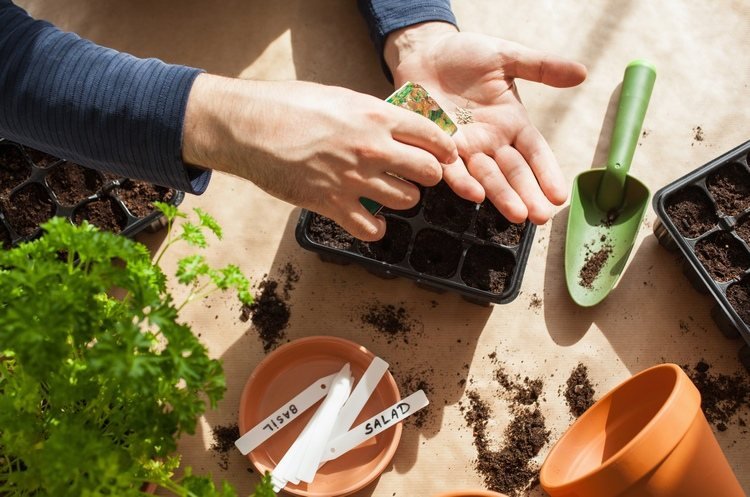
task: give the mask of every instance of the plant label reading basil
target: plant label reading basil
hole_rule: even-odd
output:
[[[357,426],[348,432],[338,437],[329,444],[323,457],[322,463],[339,457],[358,446],[367,440],[379,434],[428,405],[429,401],[423,391],[419,390],[406,398],[391,406]]]
[[[331,374],[314,382],[299,394],[276,410],[237,440],[235,444],[242,454],[246,455],[279,430],[283,428],[316,403],[326,395],[336,374]]]

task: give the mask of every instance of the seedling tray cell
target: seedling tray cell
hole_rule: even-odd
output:
[[[654,226],[654,231],[661,244],[671,250],[679,251],[684,257],[686,272],[693,285],[712,296],[717,303],[712,315],[720,329],[728,336],[741,336],[750,345],[750,140],[662,188],[654,196],[653,203],[658,219]],[[750,361],[745,365],[750,369]]]
[[[401,276],[413,280],[420,286],[441,292],[448,291],[459,293],[469,301],[484,305],[492,303],[503,304],[512,301],[518,295],[536,227],[531,223],[511,224],[487,201],[480,205],[468,202],[456,196],[445,183],[429,188],[420,188],[422,194],[418,205],[406,211],[382,210],[387,226],[385,237],[381,241],[368,243],[353,238],[331,220],[310,211],[303,210],[298,221],[295,234],[298,242],[303,248],[317,253],[325,262],[358,263],[377,275],[389,278]]]
[[[150,204],[158,200],[178,206],[184,198],[184,192],[153,185],[145,182],[121,177],[87,168],[4,139],[0,137],[0,246],[8,248],[20,242],[36,238],[41,232],[39,225],[55,215],[65,217],[71,222],[79,225],[84,219],[101,229],[132,237],[145,229],[153,231],[163,226],[163,215]]]

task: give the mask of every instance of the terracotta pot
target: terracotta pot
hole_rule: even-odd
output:
[[[456,490],[458,491],[453,491],[439,494],[432,497],[507,497],[506,495],[486,490]]]
[[[679,366],[672,364],[663,364],[645,370],[621,384],[596,403],[574,423],[552,449],[540,471],[541,486],[553,497],[745,497],[744,493],[715,438],[701,409],[699,392]]]

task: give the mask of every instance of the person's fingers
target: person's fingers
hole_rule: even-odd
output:
[[[539,51],[531,49],[517,43],[501,40],[499,50],[505,60],[505,72],[507,76],[520,78],[545,84],[556,87],[574,87],[584,81],[587,75],[587,71],[584,65],[574,61]]]
[[[411,208],[419,201],[420,195],[419,189],[416,185],[385,173],[382,173],[374,177],[368,179],[359,190],[360,194],[385,206],[395,210],[405,210]]]
[[[393,146],[385,148],[382,152],[382,156],[378,157],[380,170],[384,172],[395,174],[410,181],[426,186],[434,186],[443,178],[443,167],[433,155],[417,147],[397,142],[392,142]]]
[[[443,165],[443,178],[445,181],[457,195],[467,200],[477,203],[481,203],[485,197],[485,191],[480,182],[470,174],[462,158],[459,156],[455,162]],[[461,150],[467,150],[468,146],[466,139],[460,129],[452,136],[461,155]]]
[[[392,129],[392,135],[395,140],[423,149],[430,153],[441,163],[453,163],[458,157],[456,146],[450,136],[432,121],[412,111],[398,107],[393,107],[394,123]]]
[[[467,167],[471,174],[484,188],[488,200],[512,223],[519,223],[526,220],[528,211],[523,201],[510,185],[500,170],[497,163],[490,157],[482,153],[477,153],[470,156],[466,162]]]
[[[539,131],[530,123],[517,134],[514,145],[531,167],[542,190],[549,201],[556,205],[561,205],[567,200],[568,190],[564,176],[554,155],[548,144]]]
[[[357,200],[350,205],[346,205],[338,212],[330,217],[345,230],[357,239],[370,242],[379,240],[384,236],[386,228],[386,220],[381,216],[374,216],[363,206]]]
[[[544,224],[551,216],[553,212],[553,207],[542,191],[530,167],[524,158],[514,147],[508,145],[500,148],[495,152],[494,158],[507,181],[526,205],[529,220],[535,224]]]
[[[477,203],[481,203],[485,198],[485,191],[481,183],[470,174],[462,159],[459,157],[454,163],[445,165],[443,169],[443,179],[457,195],[467,200]]]

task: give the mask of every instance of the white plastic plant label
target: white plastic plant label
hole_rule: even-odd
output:
[[[284,404],[250,430],[235,441],[235,445],[244,456],[253,450],[308,409],[328,394],[333,379],[337,374],[331,374],[316,381],[292,399]]]
[[[342,408],[337,419],[329,441],[331,441],[349,430],[359,414],[372,395],[389,366],[382,358],[375,357],[372,361],[363,375],[358,382],[351,394]]]
[[[367,420],[346,433],[338,437],[329,443],[320,462],[325,462],[339,457],[371,438],[394,426],[399,422],[430,404],[423,390],[419,390]]]

